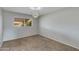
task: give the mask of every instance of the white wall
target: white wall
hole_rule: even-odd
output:
[[[37,33],[37,20],[34,19],[30,16],[18,13],[11,12],[5,11],[3,11],[3,15],[4,27],[3,25],[4,29],[4,35],[3,40],[6,41],[15,39],[29,36],[36,35]],[[32,18],[33,23],[31,24],[34,24],[30,27],[25,26],[27,27],[15,27],[13,26],[13,22],[15,17],[18,18],[18,17],[23,18]]]
[[[3,35],[3,22],[2,19],[3,21],[2,16],[2,9],[0,7],[0,47],[2,45]]]
[[[79,8],[66,8],[61,10],[60,10],[50,14],[43,16],[39,19],[40,34],[41,35],[42,35],[46,37],[50,38],[63,43],[69,45],[70,45],[76,48],[79,48]]]

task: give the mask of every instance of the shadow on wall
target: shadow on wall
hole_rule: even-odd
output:
[[[79,41],[75,40],[75,38],[70,37],[70,36],[65,34],[61,32],[59,32],[55,30],[50,30],[46,28],[41,28],[40,31],[40,35],[44,36],[51,39],[58,41],[67,45],[69,45],[76,48],[79,48]]]

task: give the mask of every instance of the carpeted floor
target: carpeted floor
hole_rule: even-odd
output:
[[[66,45],[63,44],[50,39],[44,37],[39,35],[34,35],[36,36],[25,37],[27,38],[22,38],[14,40],[4,42],[2,48],[1,46],[0,51],[77,51],[79,50],[70,46]]]

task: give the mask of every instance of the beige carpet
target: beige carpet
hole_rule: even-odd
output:
[[[0,48],[0,51],[78,51],[78,49],[76,49],[67,45],[65,45],[61,43],[55,41],[41,36],[40,35],[36,35],[34,36],[23,38],[18,39],[4,42],[2,48]]]

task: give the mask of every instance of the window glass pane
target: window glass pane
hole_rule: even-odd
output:
[[[13,24],[14,22],[14,26],[19,27],[20,27],[23,26],[21,27],[26,26],[32,26],[32,20],[31,19],[19,18],[15,18]]]

